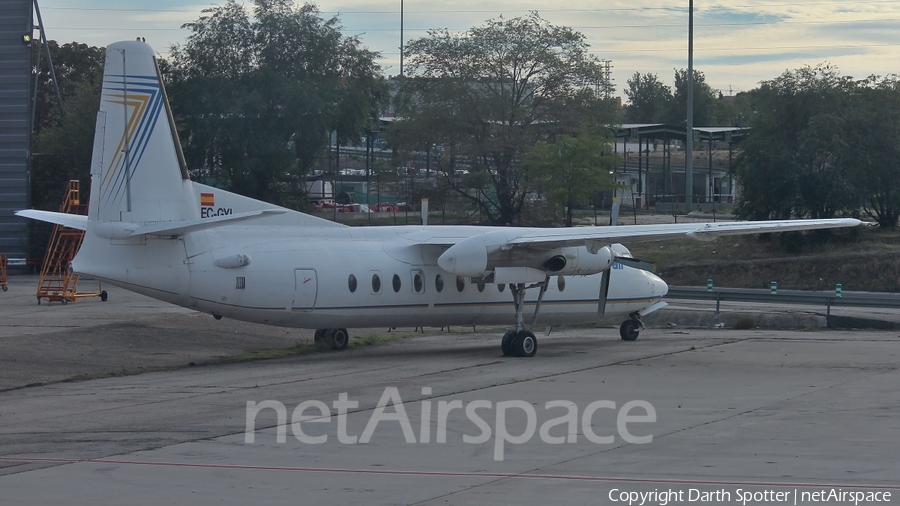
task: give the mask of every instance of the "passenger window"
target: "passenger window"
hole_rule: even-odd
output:
[[[566,284],[565,277],[563,276],[558,276],[557,285],[558,285],[558,289],[561,293],[565,290]]]
[[[353,293],[356,291],[357,287],[357,280],[355,276],[356,275],[350,274],[348,280],[348,287],[350,292]]]
[[[435,288],[437,292],[441,292],[443,290],[444,286],[444,282],[443,278],[439,273],[435,278]]]
[[[395,292],[399,292],[401,288],[401,281],[400,277],[396,274],[394,274],[392,279],[392,283],[393,289]]]
[[[458,292],[463,292],[465,287],[465,282],[464,278],[457,276],[456,280],[456,284]]]
[[[381,294],[382,287],[380,275],[377,271],[373,271],[371,281],[372,294]]]
[[[483,292],[485,288],[485,282],[483,281],[478,281],[477,284],[477,288],[479,292]]]
[[[424,293],[424,279],[422,271],[418,270],[412,272],[412,277],[413,289],[414,293],[419,294]]]
[[[504,292],[506,285],[502,283],[498,284],[497,285],[498,290],[500,293]]]

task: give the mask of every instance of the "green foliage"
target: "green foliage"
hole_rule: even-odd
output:
[[[81,180],[82,201],[86,203],[89,197],[90,169],[96,113],[99,106],[104,49],[71,42],[60,46],[54,41],[48,41],[60,90],[64,115],[60,114],[60,108],[45,59],[38,77],[38,92],[36,104],[31,175],[31,204],[33,208],[58,211],[68,180]],[[29,223],[30,246],[29,257],[39,258],[43,255],[52,226],[41,223]]]
[[[757,328],[756,322],[754,318],[749,316],[745,316],[737,319],[732,327],[736,330],[749,330]]]
[[[572,227],[572,216],[575,205],[589,200],[593,192],[612,188],[616,185],[609,170],[616,165],[616,157],[612,155],[612,142],[609,138],[584,125],[576,136],[560,135],[551,143],[540,141],[526,154],[524,163],[533,186],[552,203],[566,208],[566,226]]]
[[[667,123],[673,125],[682,125],[686,123],[687,100],[687,70],[675,70],[674,83],[674,90],[662,82],[656,74],[643,74],[636,72],[627,82],[625,93],[630,102],[626,109],[626,118],[629,123]],[[695,126],[705,126],[728,125],[732,123],[732,108],[705,82],[705,74],[694,69],[694,88],[693,105]]]
[[[853,99],[855,103],[844,122],[849,126],[844,135],[844,146],[849,152],[852,179],[861,195],[866,212],[883,227],[891,228],[897,225],[900,214],[900,121],[900,80],[896,75],[884,78],[872,77],[860,82]]]
[[[197,21],[185,25],[191,32],[184,44],[173,47],[171,64],[165,67],[170,97],[190,170],[195,174],[214,177],[232,191],[263,200],[290,205],[291,197],[301,192],[300,178],[310,170],[327,145],[329,132],[337,132],[339,141],[356,140],[364,128],[377,119],[380,105],[386,97],[386,88],[379,76],[378,54],[361,47],[358,38],[342,36],[338,18],[323,19],[315,6],[309,3],[297,8],[290,0],[255,0],[252,15],[242,5],[232,0],[223,5],[206,9]]]
[[[493,19],[464,33],[452,34],[445,30],[433,30],[426,36],[409,43],[406,50],[411,76],[401,82],[400,120],[387,135],[401,157],[412,151],[430,151],[432,168],[442,175],[448,187],[477,206],[492,223],[510,224],[519,216],[528,195],[533,189],[523,169],[522,156],[539,140],[574,131],[583,123],[608,124],[613,122],[611,101],[602,98],[610,85],[603,74],[601,62],[589,54],[582,34],[567,27],[554,26],[533,12],[528,16],[510,19]]]
[[[896,141],[900,133],[900,87],[896,78],[871,78],[859,81],[840,75],[836,68],[823,64],[813,68],[808,66],[782,74],[749,94],[754,113],[751,119],[752,133],[741,145],[734,169],[741,186],[742,199],[736,213],[741,217],[757,219],[800,217],[827,218],[842,215],[856,215],[863,206],[882,226],[895,227],[900,210],[900,146]]]
[[[667,120],[672,99],[672,89],[663,83],[656,74],[643,74],[636,72],[627,82],[628,87],[625,92],[630,104],[626,109],[626,118],[629,123],[662,123]]]
[[[78,88],[84,85],[99,85],[102,75],[105,50],[101,47],[95,47],[75,42],[60,45],[51,39],[48,44],[64,108],[67,99],[79,92]],[[60,120],[60,106],[45,53],[37,41],[32,41],[33,61],[41,60],[40,71],[37,76],[37,91],[34,129],[37,134],[46,128],[52,128],[58,125]]]
[[[693,74],[693,126],[713,126],[717,124],[715,116],[717,93],[706,83],[704,73],[694,69]],[[687,80],[688,74],[686,69],[675,70],[674,89],[667,123],[678,125],[685,123],[687,118]]]
[[[31,200],[33,207],[57,211],[68,180],[80,179],[87,196],[96,112],[99,105],[104,49],[77,43],[68,43],[61,46],[55,41],[48,42],[59,87],[64,115],[61,114],[49,68],[44,57],[38,77],[38,91],[36,103],[33,154]],[[35,42],[34,51],[39,51],[39,46]]]

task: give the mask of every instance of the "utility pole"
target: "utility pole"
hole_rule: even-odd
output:
[[[689,0],[689,19],[688,42],[687,98],[687,119],[686,132],[685,155],[685,193],[686,209],[689,210],[693,201],[693,90],[693,0]]]

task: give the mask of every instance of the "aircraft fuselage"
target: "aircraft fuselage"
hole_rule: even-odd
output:
[[[127,289],[207,313],[252,322],[302,328],[352,328],[380,326],[507,325],[515,323],[511,292],[507,284],[486,283],[445,272],[436,262],[444,249],[417,242],[425,234],[436,232],[468,236],[492,229],[481,227],[404,227],[336,228],[276,226],[224,227],[192,232],[173,238],[150,236],[129,241],[110,241],[112,245],[104,247],[105,261],[96,264],[90,251],[82,251],[74,264],[77,271],[90,274]],[[598,297],[603,273],[583,276],[552,276],[542,302],[539,324],[583,323],[638,311],[663,298],[668,286],[654,274],[615,263],[609,271],[613,277],[604,317],[598,316]],[[538,290],[529,290],[526,299],[527,321],[538,297]],[[116,271],[116,265],[130,265],[109,255],[130,259],[131,268]]]

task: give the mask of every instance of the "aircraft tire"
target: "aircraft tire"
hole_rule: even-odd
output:
[[[106,302],[108,299],[108,295],[107,291],[103,290],[100,294],[100,298],[102,302]]]
[[[503,356],[511,356],[514,352],[513,345],[514,339],[516,335],[516,331],[511,330],[506,332],[503,336],[501,340],[501,349]]]
[[[516,356],[521,357],[532,357],[536,354],[537,348],[537,340],[535,336],[532,332],[525,330],[516,333],[513,343],[513,349]]]
[[[620,335],[622,340],[627,341],[633,341],[637,339],[639,334],[638,324],[634,320],[630,319],[623,322],[620,327]]]
[[[328,333],[328,340],[333,350],[343,350],[347,348],[350,339],[348,331],[345,329],[331,329]]]

